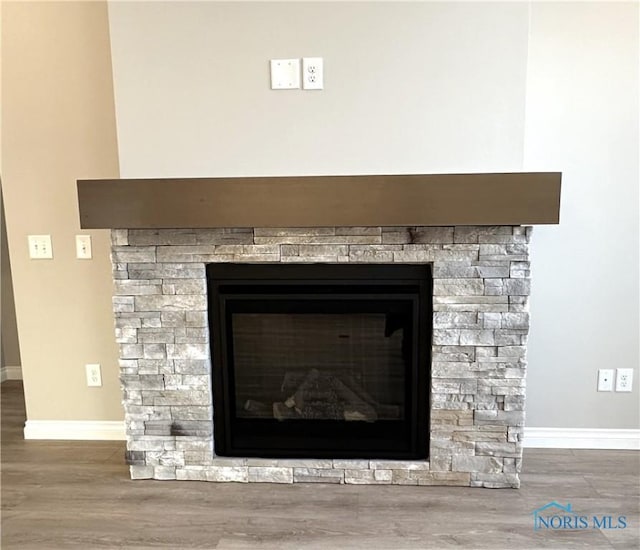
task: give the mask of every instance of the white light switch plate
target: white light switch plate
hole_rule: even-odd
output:
[[[270,60],[271,78],[271,89],[300,89],[300,59],[274,59]]]
[[[81,259],[92,259],[91,235],[76,235],[76,258]]]
[[[52,259],[53,257],[51,235],[28,235],[29,258],[34,259]]]

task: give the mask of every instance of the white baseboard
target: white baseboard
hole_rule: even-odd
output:
[[[7,380],[22,380],[22,371],[21,366],[4,366],[0,368],[0,382],[3,382]]]
[[[125,440],[125,426],[123,421],[61,421],[39,420],[27,420],[24,429],[24,439],[72,440]]]
[[[584,449],[635,450],[640,450],[640,429],[597,429],[525,427],[523,447],[528,448]],[[126,440],[124,421],[66,421],[28,420],[25,424],[24,433],[25,439],[74,440]]]
[[[640,450],[640,429],[591,429],[569,428],[549,428],[525,427],[523,446],[527,448],[585,449],[634,450]]]

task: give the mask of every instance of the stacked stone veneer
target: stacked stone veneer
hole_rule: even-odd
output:
[[[112,230],[112,256],[116,291],[113,299],[126,420],[127,456],[132,478],[252,482],[302,482],[519,487],[525,402],[525,352],[529,324],[528,297],[530,289],[528,247],[531,228],[516,226],[478,227],[450,227],[395,228],[231,229]],[[205,264],[215,262],[432,263],[434,280],[431,400],[429,461],[229,458],[216,456],[212,435],[214,406],[212,402]]]

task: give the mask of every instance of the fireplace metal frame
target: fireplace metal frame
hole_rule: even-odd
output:
[[[212,365],[212,391],[214,407],[214,438],[216,455],[276,458],[359,458],[424,459],[428,457],[431,365],[432,298],[432,277],[430,264],[379,265],[299,264],[292,265],[264,264],[225,264],[207,264],[208,308]],[[399,436],[393,432],[393,422],[389,422],[389,440],[383,441],[382,436],[387,428],[383,422],[342,425],[333,421],[314,420],[297,423],[269,422],[270,434],[264,437],[254,436],[244,440],[232,432],[242,424],[250,433],[257,434],[264,421],[239,421],[235,418],[232,393],[233,369],[231,365],[231,335],[226,332],[232,304],[236,305],[247,299],[256,303],[269,297],[286,302],[325,303],[334,309],[339,301],[364,304],[366,299],[403,301],[412,300],[416,356],[407,370],[406,389],[408,418],[404,424],[405,433]],[[364,437],[350,444],[350,438],[356,431],[371,432],[368,444]],[[320,435],[333,430],[335,445],[324,444]],[[372,442],[377,435],[380,440],[378,449]]]

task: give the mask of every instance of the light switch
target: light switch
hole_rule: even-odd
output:
[[[274,59],[270,61],[271,75],[271,89],[300,89],[300,59]]]
[[[52,259],[53,257],[51,235],[28,235],[29,258],[34,259]]]
[[[79,259],[92,259],[91,235],[76,235],[76,257]]]

